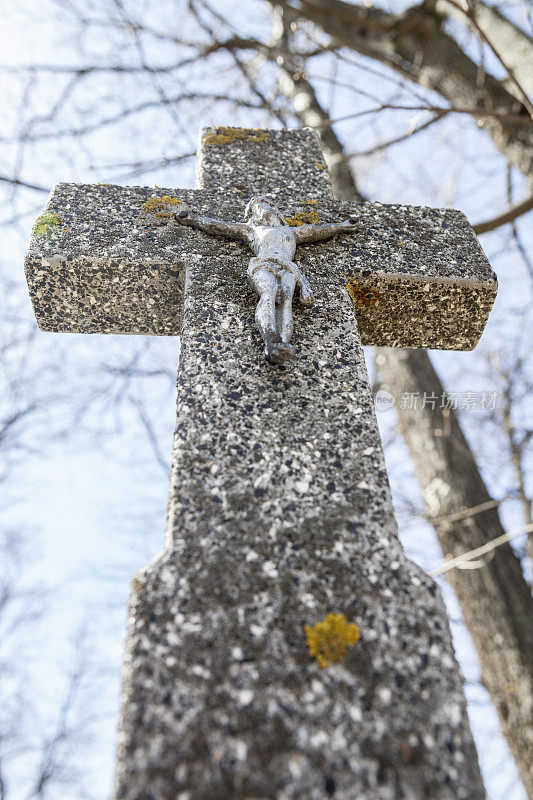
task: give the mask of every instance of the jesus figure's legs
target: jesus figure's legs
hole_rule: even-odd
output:
[[[265,351],[268,358],[272,363],[281,364],[285,363],[293,354],[293,348],[283,338],[283,293],[280,282],[276,276],[267,269],[257,269],[250,278],[253,287],[259,295],[259,299],[256,309],[255,316],[256,322],[265,343]],[[282,300],[281,307],[278,301]]]
[[[280,285],[278,294],[277,317],[278,322],[277,329],[281,336],[282,341],[287,344],[289,343],[293,332],[293,324],[292,309],[293,297],[296,284],[296,278],[291,272],[285,272],[280,279]]]
[[[255,290],[259,295],[259,300],[256,307],[255,316],[256,323],[264,340],[266,345],[276,337],[276,300],[278,285],[277,279],[272,273],[265,269],[257,269],[253,275],[251,281]]]
[[[292,308],[292,303],[296,280],[294,275],[288,271],[283,273],[279,279],[276,301],[276,324],[277,338],[274,343],[273,352],[269,357],[271,361],[278,364],[282,364],[294,356],[294,349],[289,343],[293,331]]]

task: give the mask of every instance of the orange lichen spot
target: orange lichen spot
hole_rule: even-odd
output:
[[[382,297],[381,293],[370,287],[360,285],[353,279],[347,281],[346,288],[353,302],[356,307],[370,307],[376,304]]]
[[[147,213],[152,213],[158,218],[172,217],[172,208],[184,202],[176,197],[165,195],[161,197],[152,197],[147,199],[143,205],[143,210]]]
[[[218,126],[214,132],[212,131],[205,134],[202,141],[205,146],[221,145],[231,143],[237,140],[245,140],[259,143],[269,140],[269,132],[261,129],[236,128],[230,127]]]
[[[319,162],[315,162],[315,167],[316,165],[317,169],[321,170],[321,171],[325,169],[325,165],[323,163]]]
[[[322,668],[326,668],[332,663],[339,663],[345,660],[348,647],[353,645],[360,639],[360,629],[355,623],[348,623],[343,613],[335,614],[330,612],[325,619],[312,626],[304,625],[310,655],[316,659]]]

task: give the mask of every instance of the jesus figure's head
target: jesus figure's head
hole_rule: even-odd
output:
[[[287,225],[283,216],[275,204],[265,196],[255,196],[250,199],[245,209],[244,218],[247,222],[251,220],[253,224],[270,226]]]

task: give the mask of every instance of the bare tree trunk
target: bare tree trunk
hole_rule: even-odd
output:
[[[529,797],[533,800],[533,614],[533,600],[519,561],[508,544],[496,550],[481,569],[473,571],[452,570],[449,581],[456,592],[464,618],[480,660],[482,679],[498,712],[503,731]],[[438,518],[491,500],[454,412],[440,409],[426,409],[415,415],[399,410],[401,433],[410,451],[430,514]],[[384,381],[397,392],[435,392],[440,399],[443,389],[425,350],[379,350],[378,366]],[[443,551],[455,555],[474,548],[504,532],[495,508],[455,522],[442,521],[434,527]],[[281,64],[280,85],[288,99],[292,101],[303,124],[315,125],[328,121],[328,113],[321,107],[311,84],[305,79],[303,66],[286,57]],[[332,164],[331,175],[335,192],[345,198],[361,199],[344,154],[343,146],[329,125],[318,128],[324,141],[326,160]],[[277,37],[288,47],[288,28],[293,12],[274,7],[277,14]]]
[[[453,569],[446,575],[458,598],[464,618],[479,657],[482,679],[497,710],[503,731],[529,797],[533,796],[533,599],[523,575],[520,562],[506,543],[492,552],[482,567],[472,570]],[[397,406],[401,433],[409,449],[422,490],[428,514],[439,519],[433,523],[444,554],[459,555],[503,534],[496,506],[456,521],[445,520],[445,516],[488,503],[491,499],[453,409],[441,409],[438,402],[433,410],[430,405],[415,411]],[[376,359],[382,386],[397,396],[402,392],[434,393],[439,400],[444,390],[425,351],[380,349]]]
[[[337,0],[278,0],[291,11],[314,22],[336,42],[362,54],[381,61],[410,80],[437,92],[455,108],[472,114],[510,164],[517,167],[530,178],[533,172],[533,129],[529,105],[526,98],[520,101],[490,74],[482,72],[479,67],[442,28],[443,19],[429,4],[415,5],[399,15],[391,14],[375,7],[361,6]]]
[[[533,41],[526,33],[501,14],[497,7],[488,5],[480,0],[436,0],[435,5],[437,13],[455,18],[462,26],[472,20],[469,26],[475,31],[479,31],[485,40],[494,44],[496,51],[515,80],[509,78],[503,81],[505,88],[521,101],[523,97],[516,84],[528,92],[530,99],[533,95]]]

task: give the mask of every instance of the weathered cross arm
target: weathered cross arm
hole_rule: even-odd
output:
[[[438,800],[482,800],[484,794],[442,600],[434,582],[406,558],[399,543],[361,343],[472,348],[480,336],[496,292],[496,280],[466,220],[459,212],[372,204],[348,207],[333,200],[316,134],[306,131],[255,131],[221,128],[202,132],[196,192],[62,184],[52,193],[44,220],[37,226],[25,266],[39,325],[49,330],[181,334],[177,415],[165,548],[133,581],[123,682],[116,792],[116,800],[195,800],[268,798],[274,800],[387,800],[398,797]],[[251,195],[270,194],[294,226],[304,222],[334,223],[356,215],[358,233],[300,247],[296,257],[313,287],[315,306],[298,314],[295,341],[299,358],[281,371],[259,357],[259,336],[252,323],[255,298],[244,281],[248,252],[243,244],[182,227],[170,219],[183,200],[200,215],[239,221]],[[349,626],[335,636],[319,632],[328,615],[344,615]],[[306,631],[334,654],[331,661],[315,658],[306,641]],[[361,641],[354,643],[352,625],[360,627]]]
[[[363,344],[470,350],[478,341],[495,298],[498,283],[465,216],[456,210],[362,203],[357,205],[334,202],[322,156],[316,148],[311,158],[312,177],[302,186],[299,159],[285,158],[283,181],[278,169],[285,140],[278,134],[270,153],[263,147],[264,162],[253,166],[258,173],[245,193],[238,178],[238,168],[246,175],[246,164],[239,162],[235,174],[229,173],[223,191],[159,189],[105,185],[57,184],[35,227],[25,264],[27,279],[38,323],[43,330],[97,333],[131,333],[171,335],[180,334],[185,266],[192,257],[229,258],[239,255],[244,276],[246,267],[246,250],[242,244],[221,240],[214,255],[212,240],[171,220],[184,203],[196,214],[240,223],[248,197],[268,189],[293,222],[314,216],[318,223],[334,223],[352,216],[357,219],[357,233],[348,237],[337,237],[328,244],[298,249],[297,258],[309,278],[324,258],[324,246],[331,254],[331,278],[347,285],[352,298]],[[222,146],[201,144],[199,154],[207,175],[213,155]],[[308,147],[310,133],[293,130],[294,146]],[[253,303],[253,295],[244,284],[239,302]],[[224,293],[222,286],[215,286],[214,298]],[[271,186],[272,175],[279,175],[279,185]],[[281,186],[296,186],[289,192]]]

